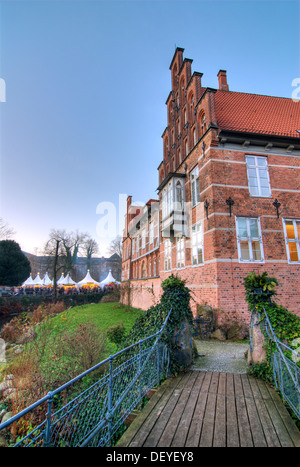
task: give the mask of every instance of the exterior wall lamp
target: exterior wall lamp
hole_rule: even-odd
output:
[[[277,197],[273,203],[273,205],[276,209],[277,213],[277,218],[279,218],[279,208],[281,205],[281,204],[277,199]]]
[[[230,197],[226,199],[226,203],[229,207],[229,208],[230,218],[232,214],[232,207],[234,204],[234,202],[231,197]]]

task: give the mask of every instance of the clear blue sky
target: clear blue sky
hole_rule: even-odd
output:
[[[105,217],[97,209],[99,203],[113,203],[119,217],[119,195],[133,195],[134,201],[145,201],[155,197],[158,183],[157,168],[162,158],[162,134],[166,125],[166,101],[171,83],[169,67],[176,46],[185,48],[184,57],[193,59],[192,70],[203,72],[203,86],[217,87],[217,72],[226,68],[230,90],[290,97],[293,90],[292,81],[300,76],[299,57],[299,1],[78,1],[0,1],[0,77],[6,82],[6,102],[0,102],[0,214],[16,231],[15,239],[24,251],[33,251],[35,247],[40,248],[47,239],[51,228],[88,232],[99,242],[101,254],[106,254],[105,249],[111,238],[100,238],[96,227]]]

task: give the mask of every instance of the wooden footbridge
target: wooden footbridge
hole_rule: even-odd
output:
[[[191,370],[176,377],[167,379],[158,389],[144,408],[133,421],[118,443],[116,447],[300,447],[300,433],[276,391],[264,382],[246,374],[199,371]]]

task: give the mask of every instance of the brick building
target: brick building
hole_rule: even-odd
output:
[[[207,304],[226,313],[235,312],[242,321],[249,323],[249,313],[244,297],[243,279],[249,271],[267,272],[279,280],[277,300],[290,310],[300,314],[300,104],[292,99],[230,91],[225,69],[218,72],[218,89],[203,87],[201,82],[202,74],[191,70],[192,60],[183,58],[183,48],[177,48],[170,65],[172,88],[167,100],[167,125],[163,133],[163,159],[158,168],[158,200],[151,200],[143,206],[136,207],[129,196],[124,233],[122,273],[123,287],[131,288],[131,305],[146,309],[152,305],[161,293],[160,283],[173,272],[183,278],[193,294],[192,308],[196,312],[197,304]]]

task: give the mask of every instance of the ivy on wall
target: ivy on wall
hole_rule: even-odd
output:
[[[274,302],[271,298],[277,294],[275,288],[279,285],[276,278],[268,276],[267,272],[263,272],[261,275],[251,271],[245,278],[244,282],[246,293],[246,301],[248,302],[250,311],[259,313],[262,321],[264,318],[264,310],[265,310],[275,334],[280,341],[292,348],[296,345],[300,336],[300,318],[295,314],[288,310],[284,307]],[[269,340],[265,333],[266,341],[266,361],[252,365],[249,370],[249,373],[270,382],[273,380],[272,374],[271,359],[275,344]],[[292,356],[290,351],[286,350],[287,357],[291,358]]]
[[[158,304],[150,308],[138,318],[131,330],[130,334],[123,340],[122,347],[124,348],[145,338],[156,333],[160,330],[168,315],[171,308],[172,311],[165,330],[162,336],[162,341],[167,344],[170,352],[170,373],[175,374],[181,369],[178,364],[175,357],[176,347],[174,340],[174,336],[185,320],[192,324],[193,316],[190,307],[190,290],[185,286],[185,282],[178,277],[172,274],[166,280],[162,282],[163,293]]]

